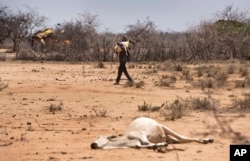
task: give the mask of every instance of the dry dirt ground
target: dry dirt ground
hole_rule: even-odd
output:
[[[241,98],[250,91],[249,87],[241,88],[235,88],[232,82],[238,79],[243,79],[237,74],[230,75],[226,87],[209,89],[210,94],[218,103],[217,121],[212,110],[191,110],[179,119],[168,120],[159,112],[146,112],[138,111],[138,105],[143,105],[144,102],[157,106],[165,102],[172,102],[178,98],[188,98],[207,97],[208,89],[203,90],[199,87],[193,87],[191,82],[182,78],[183,72],[154,71],[148,63],[143,64],[129,63],[129,72],[136,82],[142,81],[146,84],[140,88],[132,87],[124,87],[126,81],[123,75],[120,85],[113,85],[116,75],[118,63],[104,63],[105,68],[98,68],[96,63],[80,63],[76,64],[52,62],[0,61],[0,83],[6,87],[0,90],[0,161],[29,161],[33,160],[60,161],[90,160],[125,161],[168,160],[175,161],[206,161],[210,160],[229,161],[229,145],[237,143],[249,143],[250,131],[250,113],[231,109],[232,98]],[[170,151],[164,153],[156,152],[150,149],[129,149],[95,150],[90,149],[90,144],[98,135],[118,135],[123,133],[129,123],[135,118],[141,116],[145,116],[153,118],[162,124],[167,125],[178,133],[191,137],[210,137],[215,139],[214,143],[205,145],[196,143],[170,145],[166,148]],[[168,73],[173,75],[177,78],[176,83],[168,87],[156,86],[154,82]],[[198,65],[185,65],[191,72]],[[221,66],[230,64],[228,62],[216,64]],[[175,148],[185,150],[170,150]],[[249,62],[245,66],[249,69]],[[197,78],[194,73],[193,77]]]

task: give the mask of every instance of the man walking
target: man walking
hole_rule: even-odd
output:
[[[124,73],[128,80],[128,81],[133,82],[133,80],[130,76],[127,70],[126,66],[126,62],[129,61],[130,61],[130,54],[129,49],[129,44],[133,42],[131,41],[127,41],[127,38],[123,37],[122,40],[122,42],[118,43],[117,44],[116,49],[115,47],[115,52],[118,56],[119,62],[120,62],[118,70],[118,72],[115,84],[113,85],[118,85],[120,81],[122,74],[123,73]],[[116,50],[118,48],[121,50]],[[128,45],[124,45],[127,44],[128,44]]]

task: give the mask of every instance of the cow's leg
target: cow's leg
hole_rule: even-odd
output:
[[[164,132],[165,130],[166,135],[169,135],[168,138],[169,136],[177,139],[179,141],[176,143],[183,143],[196,142],[205,144],[210,143],[214,142],[212,141],[214,140],[209,138],[205,139],[201,139],[189,138],[184,136],[177,133],[165,126],[163,126]],[[173,139],[172,140],[173,142]]]
[[[139,140],[142,146],[143,145],[149,145],[150,143],[145,133],[144,132],[140,132],[139,130],[139,132],[135,131],[134,132],[130,132],[127,134],[127,138],[130,140]]]
[[[169,144],[167,142],[164,142],[160,143],[150,143],[146,145],[140,145],[136,147],[143,148],[149,148],[156,149],[158,147],[165,147]]]
[[[136,146],[136,148],[150,148],[154,149],[158,147],[167,146],[168,144],[168,143],[164,141],[162,142],[153,143],[149,141],[150,136],[148,136],[145,132],[141,132],[141,131],[139,132],[132,132],[128,133],[127,138],[130,140],[137,140],[139,141]],[[166,136],[165,135],[162,129],[162,135]],[[159,137],[158,135],[157,137]]]

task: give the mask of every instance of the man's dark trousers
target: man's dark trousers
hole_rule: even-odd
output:
[[[125,75],[129,81],[133,81],[129,74],[128,73],[126,66],[126,61],[120,61],[120,63],[118,71],[117,80],[116,78],[116,83],[120,83],[119,82],[121,78],[122,73],[123,71]]]

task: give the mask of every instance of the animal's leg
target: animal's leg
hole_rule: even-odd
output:
[[[178,139],[178,140],[177,144],[178,142],[181,143],[185,143],[192,142],[205,143],[203,144],[212,143],[213,141],[213,139],[208,139],[210,138],[205,139],[201,139],[189,138],[184,136],[177,133],[165,126],[163,126],[164,132],[165,130],[166,135],[167,135],[171,136],[167,138],[173,137],[177,139]],[[171,138],[170,141],[174,141],[176,139]]]
[[[169,135],[167,135],[166,138],[166,142],[170,144],[176,144],[181,142],[176,138],[172,137]]]
[[[149,139],[146,133],[144,132],[131,132],[127,135],[128,139],[136,140],[140,141],[138,142],[136,147],[139,148],[154,148],[152,149],[163,146],[167,146],[168,144],[168,143],[164,141],[162,142],[153,143],[149,140],[150,136],[149,135]],[[165,135],[163,130],[161,129],[163,128],[158,128],[162,130],[162,135],[164,135],[164,136],[161,137],[164,137]]]
[[[127,57],[128,55],[128,51],[127,47],[124,47],[126,54]]]
[[[143,132],[130,132],[127,134],[127,138],[130,140],[139,140],[142,146],[143,145],[148,145],[151,143],[147,140],[149,139],[147,138],[145,133]]]
[[[157,125],[156,126],[152,128],[150,134],[147,135],[147,138],[149,142],[153,143],[157,143],[166,142],[166,139],[167,135],[165,133],[164,129],[161,127],[163,126]]]
[[[165,147],[169,144],[166,142],[161,142],[163,143],[159,143],[153,144],[155,143],[150,143],[146,145],[140,145],[136,147],[143,148],[149,148],[156,149],[158,147],[163,147],[164,146]]]
[[[166,140],[166,135],[164,129],[160,126],[158,124],[157,128],[158,134],[160,139],[165,140]]]

